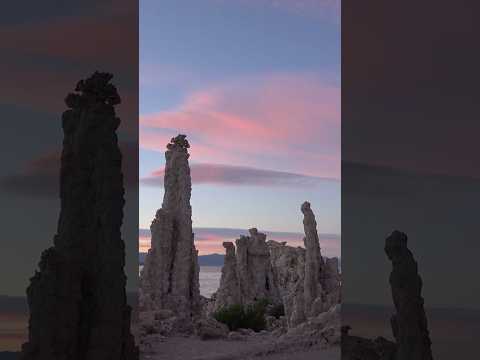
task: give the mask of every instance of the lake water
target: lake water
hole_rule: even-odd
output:
[[[200,286],[200,291],[201,295],[209,298],[213,293],[217,291],[220,283],[221,273],[221,267],[215,266],[200,266],[199,280]],[[143,267],[144,266],[140,266],[140,272]]]

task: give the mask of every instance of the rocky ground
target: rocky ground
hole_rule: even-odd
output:
[[[258,332],[248,329],[239,329],[235,331],[228,331],[227,327],[211,318],[204,318],[197,321],[194,332],[190,335],[180,335],[174,332],[176,322],[175,318],[163,319],[163,314],[159,314],[149,319],[144,318],[140,326],[133,326],[139,344],[142,360],[230,360],[267,359],[271,360],[304,359],[340,359],[340,316],[341,308],[339,304],[328,311],[308,320],[295,328],[289,329],[283,327]]]
[[[258,334],[256,335],[244,336],[242,340],[219,339],[205,341],[197,337],[178,337],[162,338],[156,335],[152,335],[144,339],[144,341],[150,343],[149,352],[145,351],[140,358],[144,360],[246,360],[250,359],[287,360],[293,360],[297,359],[308,360],[321,360],[340,359],[340,347],[321,344],[314,345],[308,348],[299,349],[295,347],[289,349],[279,345],[276,338],[269,334]]]

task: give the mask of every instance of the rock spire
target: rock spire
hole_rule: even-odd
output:
[[[386,239],[385,246],[385,252],[387,256],[392,263],[393,268],[389,280],[391,288],[393,301],[396,311],[391,320],[392,329],[397,345],[397,349],[395,360],[432,360],[431,344],[424,307],[424,301],[421,295],[422,287],[422,280],[418,273],[418,267],[412,253],[407,246],[407,235],[399,231],[395,231]]]
[[[115,114],[114,106],[120,103],[120,98],[114,85],[110,83],[112,74],[95,72],[91,77],[78,83],[74,92],[68,95],[64,101],[69,108],[62,116],[64,137],[61,161],[60,186],[61,209],[57,232],[54,238],[54,246],[44,251],[39,264],[39,269],[31,279],[27,292],[30,313],[28,342],[23,345],[20,359],[26,360],[132,360],[139,358],[130,329],[130,308],[126,302],[126,277],[124,271],[125,251],[120,229],[123,219],[124,191],[121,168],[122,158],[118,145],[116,131],[121,121]]]
[[[307,316],[311,314],[313,310],[314,302],[318,305],[321,301],[322,289],[322,285],[320,281],[321,277],[321,273],[324,267],[323,260],[321,256],[319,240],[317,229],[317,223],[309,202],[304,202],[301,207],[301,212],[303,213],[304,217],[303,221],[305,234],[304,240],[305,250],[305,267],[304,290],[304,299],[305,313]]]
[[[165,191],[162,206],[157,212],[151,226],[151,248],[146,256],[144,268],[141,275],[141,284],[140,311],[169,310],[175,314],[178,319],[183,319],[186,326],[192,324],[191,320],[201,313],[201,305],[199,289],[199,269],[197,257],[197,251],[194,244],[194,235],[192,231],[192,211],[190,203],[191,191],[191,181],[188,150],[190,146],[185,135],[179,135],[170,141],[165,152],[166,162],[164,180]]]

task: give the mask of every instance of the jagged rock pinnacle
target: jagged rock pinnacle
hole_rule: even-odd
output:
[[[110,82],[112,74],[96,72],[89,78],[78,83],[75,90],[79,93],[70,93],[64,101],[70,109],[64,112],[62,117],[64,134],[60,181],[61,209],[57,232],[54,238],[54,246],[43,252],[38,270],[31,279],[27,292],[30,314],[28,342],[22,348],[21,360],[135,360],[139,357],[130,330],[130,308],[127,304],[125,291],[126,277],[124,273],[125,251],[120,229],[123,219],[124,192],[121,168],[121,156],[115,131],[121,120],[115,116],[114,106],[121,101],[116,89]]]

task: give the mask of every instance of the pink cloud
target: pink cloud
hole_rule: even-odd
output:
[[[195,92],[189,96],[177,108],[153,114],[148,114],[140,116],[140,147],[147,149],[164,151],[166,143],[175,132],[181,132],[191,136],[192,152],[192,160],[213,163],[232,163],[248,166],[257,166],[260,161],[274,163],[275,167],[285,171],[299,172],[314,176],[340,178],[340,88],[323,84],[315,74],[275,74],[256,77],[247,77],[242,80]]]

